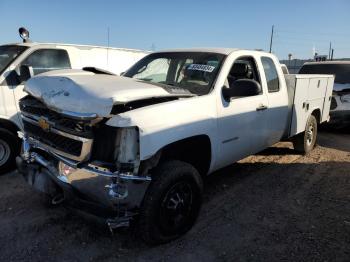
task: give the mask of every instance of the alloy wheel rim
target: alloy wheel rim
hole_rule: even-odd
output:
[[[314,135],[314,126],[311,124],[308,129],[307,132],[307,145],[309,146],[313,143]]]
[[[8,160],[10,157],[10,148],[8,144],[4,140],[0,139],[0,166],[4,165]]]
[[[177,183],[168,190],[163,199],[160,210],[160,224],[164,231],[176,232],[184,228],[187,224],[190,219],[192,211],[193,205],[193,191],[191,187],[190,183],[184,181]]]

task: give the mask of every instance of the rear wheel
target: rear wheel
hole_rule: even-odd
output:
[[[200,210],[202,199],[202,191],[203,185],[202,180],[198,172],[194,167],[187,163],[179,161],[170,161],[162,164],[157,168],[152,176],[152,181],[145,196],[141,209],[139,223],[139,227],[144,241],[149,244],[156,244],[165,243],[177,238],[191,229],[197,218]]]
[[[302,133],[294,137],[293,140],[294,149],[303,154],[308,154],[314,147],[316,143],[317,137],[318,126],[317,125],[317,121],[314,115],[311,115],[308,120],[306,125],[305,132]]]
[[[5,129],[1,128],[0,129],[0,175],[4,174],[14,169],[15,167],[15,158],[19,153],[20,146],[19,139],[12,133]]]

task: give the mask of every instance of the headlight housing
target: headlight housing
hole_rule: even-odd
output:
[[[129,169],[129,168],[133,169],[138,168],[139,162],[139,132],[137,127],[126,127],[124,128],[120,128],[118,133],[117,140],[118,141],[117,146],[115,149],[115,157],[117,160],[117,166],[119,170],[123,171],[124,168]]]

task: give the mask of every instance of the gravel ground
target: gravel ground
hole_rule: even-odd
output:
[[[319,137],[319,146],[307,157],[295,154],[290,143],[280,143],[256,155],[247,158],[210,176],[205,182],[205,200],[199,219],[193,229],[183,237],[171,243],[156,247],[148,247],[139,240],[137,232],[129,231],[112,235],[104,225],[62,207],[47,209],[40,204],[39,198],[16,172],[0,177],[0,261],[117,261],[281,261],[350,261],[350,133],[348,128],[340,131],[323,131]]]

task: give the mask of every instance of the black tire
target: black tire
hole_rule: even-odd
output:
[[[20,141],[18,137],[14,134],[6,129],[0,128],[0,175],[2,175],[6,173],[15,169],[16,165],[15,159],[18,155],[20,151]]]
[[[143,239],[147,244],[154,245],[168,242],[179,237],[191,229],[197,218],[199,213],[202,201],[203,184],[201,176],[193,166],[185,162],[173,160],[163,163],[152,172],[152,181],[145,195],[140,212],[139,223],[139,230]]]
[[[304,132],[298,135],[293,138],[293,145],[295,150],[301,153],[306,155],[307,154],[313,149],[316,143],[317,138],[317,134],[318,128],[317,121],[314,115],[311,115],[308,120]]]

